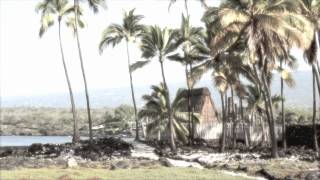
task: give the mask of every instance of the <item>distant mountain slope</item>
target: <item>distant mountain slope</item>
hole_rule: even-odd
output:
[[[290,106],[301,107],[312,107],[312,77],[310,71],[301,71],[294,73],[294,77],[296,81],[296,86],[292,89],[285,87],[286,104]],[[69,106],[69,102],[68,93],[61,93],[38,96],[18,97],[2,97],[2,107],[27,106],[34,106],[57,107],[65,107]],[[131,104],[130,88],[129,87],[117,88],[102,90],[91,90],[90,93],[91,102],[93,107],[112,107],[117,106],[121,104]],[[210,90],[214,101],[216,106],[220,106],[220,100],[219,95],[216,90],[212,86],[212,82],[208,81],[203,81],[197,85],[198,87],[207,86]],[[143,94],[150,93],[150,86],[144,85],[146,86],[141,86],[135,87],[136,96],[139,107],[143,106],[143,102],[141,98]],[[85,107],[85,101],[84,94],[80,93],[75,93],[75,97],[76,103],[78,107]],[[272,88],[272,93],[280,93],[280,83],[279,76],[275,74],[274,78],[274,82]],[[185,84],[181,82],[182,83],[170,84],[169,85],[172,97],[180,87],[185,87]]]

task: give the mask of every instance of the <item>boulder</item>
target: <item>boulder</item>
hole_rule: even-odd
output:
[[[29,145],[28,151],[30,154],[31,155],[37,155],[42,153],[43,151],[43,145],[39,143],[36,143],[32,144],[30,147]]]
[[[13,150],[9,148],[5,149],[0,149],[0,157],[5,157],[9,156],[13,154]]]

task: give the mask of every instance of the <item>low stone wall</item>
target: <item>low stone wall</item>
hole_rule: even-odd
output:
[[[313,148],[314,144],[313,133],[313,126],[311,125],[288,125],[287,128],[286,137],[288,146],[305,146],[311,148]],[[318,142],[320,142],[320,124],[317,125],[318,135]]]

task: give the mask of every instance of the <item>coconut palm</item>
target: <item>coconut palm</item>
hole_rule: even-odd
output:
[[[80,8],[79,4],[80,0],[74,0],[74,25],[75,23],[74,29],[74,33],[76,38],[78,50],[79,57],[81,68],[82,75],[84,84],[86,101],[87,112],[88,116],[89,130],[89,139],[91,143],[93,138],[92,125],[92,120],[91,115],[90,102],[88,89],[86,76],[83,59],[82,53],[78,28],[79,20]],[[88,4],[91,9],[92,9],[94,13],[97,13],[99,11],[99,7],[102,6],[104,6],[104,0],[85,0]]]
[[[195,81],[193,81],[191,76],[192,72],[192,65],[198,62],[200,62],[208,58],[207,57],[207,56],[202,55],[198,50],[198,46],[202,43],[203,35],[202,28],[198,27],[192,27],[189,22],[189,17],[184,17],[186,16],[182,15],[182,21],[180,29],[176,30],[178,31],[177,36],[177,46],[183,51],[180,53],[176,53],[168,57],[170,60],[178,62],[185,66],[185,72],[188,91],[188,111],[189,123],[188,127],[190,134],[190,143],[192,143],[194,134],[193,133],[194,129],[193,124],[194,124],[191,120],[191,92],[195,84]]]
[[[66,0],[45,0],[43,1],[38,3],[36,7],[36,11],[41,13],[41,25],[39,33],[39,35],[41,38],[44,34],[54,23],[56,20],[58,23],[58,36],[61,56],[63,68],[64,68],[65,77],[67,82],[70,100],[71,106],[71,110],[73,118],[73,135],[72,142],[77,144],[80,140],[80,138],[78,126],[78,119],[75,105],[73,93],[71,84],[65,59],[61,35],[61,24],[63,20],[67,17],[74,11],[73,7],[68,5],[68,1]]]
[[[146,103],[143,108],[139,112],[139,118],[150,118],[151,122],[147,126],[147,134],[153,134],[158,133],[158,140],[160,140],[161,134],[166,131],[169,127],[168,116],[168,102],[166,96],[167,96],[166,89],[162,83],[158,86],[151,86],[152,91],[151,95],[143,95],[143,99]],[[172,110],[172,120],[174,128],[173,134],[176,139],[184,143],[186,143],[189,135],[189,131],[187,129],[184,124],[188,123],[187,117],[187,113],[183,112],[181,108],[186,104],[187,100],[183,95],[183,91],[181,88],[177,93],[175,98],[170,106],[171,106]],[[195,113],[193,116],[197,123],[199,120],[199,115]]]
[[[132,99],[134,107],[135,116],[136,128],[136,140],[139,140],[139,127],[137,113],[137,108],[135,96],[134,91],[132,76],[132,72],[130,69],[131,62],[130,61],[129,47],[128,47],[130,42],[132,42],[136,38],[141,36],[144,29],[143,25],[139,24],[139,21],[144,17],[141,15],[135,15],[134,13],[134,9],[128,12],[130,13],[125,12],[122,25],[116,24],[111,24],[108,28],[104,30],[102,37],[102,39],[99,46],[100,52],[102,52],[104,48],[111,44],[114,48],[114,46],[125,40],[126,44],[127,55],[128,71],[129,71],[130,83]]]
[[[283,64],[285,63],[287,64],[289,68],[295,68],[296,66],[296,62],[297,62],[296,58],[291,55],[289,55],[289,59],[286,60],[281,58],[279,61],[280,61],[280,66],[278,69],[278,71],[280,75],[280,81],[281,105],[281,112],[282,130],[282,145],[285,150],[287,149],[286,134],[286,124],[285,120],[284,103],[285,98],[284,95],[284,83],[285,81],[288,87],[293,87],[295,84],[295,82],[289,70],[285,68]]]
[[[312,117],[313,131],[313,139],[314,143],[313,141],[315,152],[316,150],[318,157],[319,155],[319,149],[317,133],[316,122],[316,113],[317,115],[316,110],[317,106],[316,103],[317,105],[316,94],[316,82],[315,73],[316,73],[314,69],[312,70],[313,74],[312,72],[313,86],[313,113]]]
[[[227,0],[218,9],[214,9],[205,15],[210,16],[206,18],[210,22],[209,27],[218,24],[223,30],[216,33],[211,42],[211,55],[215,57],[226,51],[234,49],[237,43],[238,42],[244,39],[246,43],[246,47],[250,55],[251,63],[259,69],[258,76],[261,79],[257,82],[262,90],[267,105],[266,112],[269,125],[272,142],[272,156],[277,158],[277,146],[275,130],[275,123],[273,115],[273,111],[270,87],[268,81],[270,73],[274,69],[276,60],[280,57],[288,58],[289,50],[292,46],[297,46],[303,48],[309,47],[311,38],[313,31],[311,28],[307,28],[310,24],[308,20],[300,14],[294,13],[290,13],[285,10],[296,4],[290,2],[292,1],[277,1],[273,3],[269,3],[266,1],[259,0],[255,1],[237,1]],[[301,26],[306,27],[304,31],[294,26],[292,22]]]
[[[319,75],[320,71],[319,62],[319,57],[320,47],[319,43],[320,39],[319,35],[320,33],[320,20],[319,22],[320,14],[320,1],[316,0],[300,0],[302,13],[304,15],[312,22],[314,30],[314,37],[311,45],[307,51],[306,50],[305,55],[308,59],[309,64],[311,64],[312,68],[312,72],[314,80],[313,83],[314,86],[317,86],[318,90],[318,93],[320,93],[320,79]],[[315,150],[320,154],[320,151],[317,139],[317,134],[316,123],[315,119],[316,113],[314,109],[313,118],[313,126],[314,146]],[[315,104],[316,100],[316,96],[315,95],[313,101]],[[316,106],[314,103],[314,108],[315,110]],[[316,81],[316,85],[315,83],[314,81]]]
[[[144,66],[150,62],[150,59],[157,57],[160,64],[162,78],[162,82],[166,91],[167,95],[167,104],[169,124],[170,139],[171,149],[172,151],[176,151],[176,149],[173,132],[174,128],[172,120],[172,110],[170,106],[170,95],[166,80],[164,69],[164,62],[166,58],[174,52],[177,48],[175,40],[176,32],[172,30],[167,28],[161,29],[157,26],[151,26],[146,29],[146,32],[142,35],[141,46],[142,53],[142,57],[148,59],[145,61],[139,61],[132,65],[131,68],[133,71]]]

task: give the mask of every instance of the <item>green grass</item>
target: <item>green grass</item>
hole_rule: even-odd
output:
[[[160,167],[162,168],[148,169],[121,169],[117,170],[99,169],[80,168],[76,169],[61,169],[55,168],[47,169],[49,168],[37,169],[23,169],[10,171],[1,171],[0,179],[5,180],[59,180],[125,180],[216,180],[221,180],[219,179],[228,180],[243,180],[247,179],[237,176],[232,176],[224,174],[219,171],[204,169],[206,170],[202,170],[191,168],[168,168]]]

